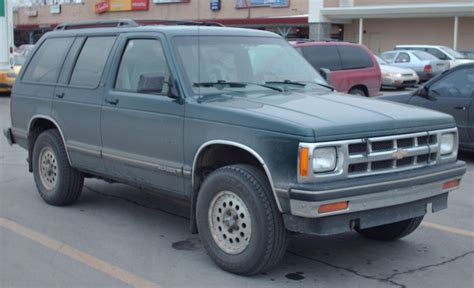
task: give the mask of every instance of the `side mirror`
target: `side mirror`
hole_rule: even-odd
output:
[[[329,84],[331,84],[331,71],[329,69],[325,68],[320,68],[320,71],[319,71],[324,80]]]
[[[145,74],[141,74],[139,79],[137,91],[139,93],[162,93],[165,81],[165,77],[164,74],[160,73],[149,73]]]
[[[425,86],[420,86],[418,90],[416,91],[416,95],[422,97],[431,101],[435,101],[438,99],[431,94],[433,93],[430,93],[429,87]]]
[[[168,84],[169,86],[168,97],[175,99],[179,99],[180,97],[180,95],[177,82],[173,75],[170,75]]]

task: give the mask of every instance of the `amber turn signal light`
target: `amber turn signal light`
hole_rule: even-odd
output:
[[[445,190],[453,188],[458,187],[460,183],[460,179],[456,179],[448,181],[443,184],[443,190]]]
[[[307,147],[301,147],[299,151],[299,175],[304,177],[308,176],[309,158],[309,148]]]
[[[318,213],[322,214],[323,213],[335,212],[336,211],[345,210],[348,208],[349,202],[347,201],[341,201],[343,202],[338,202],[326,204],[321,205],[318,210]]]

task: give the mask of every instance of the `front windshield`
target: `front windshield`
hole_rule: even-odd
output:
[[[328,85],[314,69],[298,52],[285,41],[279,38],[250,37],[204,36],[180,36],[174,38],[174,45],[190,86],[194,94],[207,94],[219,92],[223,87],[208,85],[198,85],[204,83],[228,82],[233,83],[246,83],[246,85],[237,85],[225,87],[226,91],[246,92],[268,90],[260,84],[277,85],[271,82],[282,82],[287,81],[288,85],[277,83],[286,86],[285,89],[327,89],[313,83]],[[291,85],[291,81],[305,83],[305,85]]]
[[[464,55],[453,49],[448,47],[441,47],[441,49],[456,59],[464,59],[465,57]]]
[[[376,55],[374,55],[376,59],[380,66],[381,65],[389,65],[385,60],[380,57]]]

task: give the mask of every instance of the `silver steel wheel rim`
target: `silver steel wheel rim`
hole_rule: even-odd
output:
[[[252,229],[251,224],[251,216],[247,207],[247,206],[241,198],[234,193],[229,191],[221,191],[215,195],[210,205],[208,213],[208,221],[213,238],[218,247],[228,254],[238,254],[242,252],[246,249],[250,242]]]
[[[58,177],[59,175],[58,164],[56,156],[53,150],[49,147],[45,147],[40,151],[39,158],[39,171],[40,179],[44,187],[49,190],[53,190],[56,186]]]

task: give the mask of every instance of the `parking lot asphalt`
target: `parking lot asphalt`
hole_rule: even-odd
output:
[[[111,184],[98,180],[86,180],[82,196],[76,204],[66,207],[52,207],[43,202],[36,189],[32,175],[27,170],[26,151],[17,146],[9,146],[2,134],[0,141],[0,287],[148,287],[294,287],[473,287],[474,279],[474,155],[463,153],[460,157],[468,163],[468,169],[460,189],[451,193],[448,210],[427,215],[421,227],[411,235],[399,241],[386,243],[367,240],[354,233],[325,237],[293,235],[287,252],[281,264],[270,272],[253,277],[241,277],[227,273],[216,267],[207,255],[197,236],[188,231],[187,208],[180,203],[123,184]],[[10,125],[9,97],[0,96],[0,125],[2,130]]]

